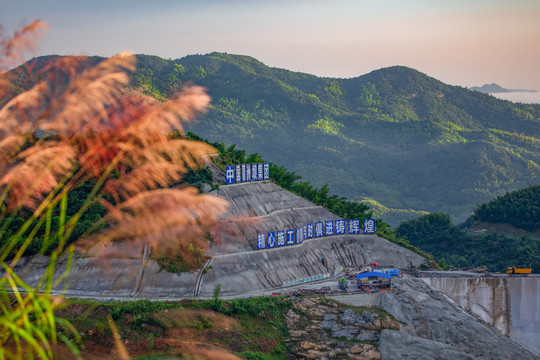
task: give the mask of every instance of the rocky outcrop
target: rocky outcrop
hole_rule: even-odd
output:
[[[290,357],[297,359],[357,359],[374,360],[382,359],[377,347],[382,329],[399,329],[399,324],[394,320],[386,316],[381,316],[375,312],[359,309],[348,309],[341,307],[335,302],[319,297],[309,297],[294,301],[293,308],[288,311],[286,319],[289,332],[289,341]]]
[[[399,291],[377,294],[376,301],[371,300],[369,304],[380,307],[395,317],[402,324],[400,333],[381,333],[379,349],[383,359],[402,359],[406,358],[437,359],[538,359],[535,355],[488,325],[479,321],[464,310],[450,299],[439,292],[431,288],[420,279],[410,278],[396,280]],[[354,305],[363,305],[364,297],[353,296],[333,297],[339,301]]]

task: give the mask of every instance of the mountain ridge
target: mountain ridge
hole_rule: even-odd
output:
[[[209,140],[236,143],[250,153],[260,153],[262,157],[286,166],[317,186],[328,183],[333,191],[352,200],[373,199],[390,208],[449,213],[458,222],[466,219],[477,204],[509,191],[540,183],[540,105],[517,104],[457,86],[448,85],[416,70],[401,66],[393,66],[348,79],[328,78],[269,67],[252,57],[213,52],[205,55],[192,55],[171,61],[154,56],[137,55],[138,67],[133,76],[133,87],[163,101],[189,80],[206,87],[213,99],[209,112],[188,129]]]
[[[500,147],[493,149],[494,143],[506,142],[508,149],[515,147],[515,143],[523,140],[536,144],[538,137],[538,106],[526,107],[497,99],[489,95],[473,93],[465,88],[447,85],[418,71],[400,65],[373,71],[363,76],[347,79],[320,78],[317,84],[309,82],[314,76],[288,72],[293,78],[288,84],[292,86],[289,98],[283,98],[282,107],[297,96],[302,109],[295,108],[301,116],[290,123],[274,124],[274,129],[286,125],[290,131],[295,128],[296,135],[312,137],[316,133],[326,138],[323,143],[332,137],[342,142],[345,148],[349,147],[376,152],[373,156],[385,157],[394,163],[399,161],[400,153],[407,153],[412,148],[428,150],[417,155],[415,160],[429,160],[430,154],[442,152],[445,163],[449,163],[457,170],[460,166],[447,154],[452,152],[452,147],[462,148],[461,152],[471,154],[475,163],[484,162],[486,157],[493,173],[499,164],[494,163],[491,152],[501,151]],[[225,123],[233,128],[228,133],[234,133],[232,142],[237,142],[250,151],[262,152],[263,144],[251,147],[252,137],[239,123],[247,123],[251,129],[263,133],[272,131],[267,122],[250,121],[245,108],[250,102],[243,94],[235,93],[242,108],[236,109],[221,105],[213,109],[217,114],[208,117],[231,117],[230,121],[218,120],[223,130]],[[317,178],[314,170],[303,163],[291,164],[284,156],[275,160],[300,173],[305,178],[312,180]],[[441,208],[420,206],[410,203],[399,203],[391,193],[386,194],[390,201],[380,198],[374,198],[388,206],[433,211]],[[535,144],[533,149],[520,149],[516,152],[530,155],[534,158],[532,168],[536,168],[538,161],[538,150]],[[359,123],[364,126],[366,136],[356,136],[352,133],[344,130]],[[320,144],[319,149],[332,155],[343,154],[343,150]],[[515,155],[505,149],[500,155],[509,163],[519,159],[508,159]],[[350,190],[341,191],[344,187],[330,183],[331,188],[350,197]],[[392,126],[394,131],[386,131],[386,141],[369,141],[374,139],[381,140],[381,130],[386,130]],[[474,203],[486,200],[507,190],[501,189]],[[208,85],[213,96],[222,97],[221,92]],[[368,183],[363,188],[381,188],[380,184],[372,184]],[[258,78],[266,77],[270,67],[259,73]],[[212,130],[203,130],[201,135],[212,137]],[[481,110],[476,109],[476,103],[486,103]],[[305,109],[309,106],[320,108],[315,115],[312,108]],[[463,210],[460,220],[464,220],[468,215]],[[444,112],[450,113],[452,119],[445,118]],[[411,103],[421,111],[411,108],[407,102]],[[282,139],[291,138],[288,134],[282,134]],[[525,181],[516,189],[530,184]],[[467,211],[472,211],[474,204],[470,204]],[[345,177],[342,171],[337,168],[337,173]],[[384,192],[396,192],[383,187]],[[375,197],[370,194],[358,194],[367,197]],[[484,178],[493,177],[493,174],[485,174]],[[202,125],[194,131],[201,133]],[[450,98],[449,104],[440,104]],[[430,167],[439,167],[431,161]],[[288,147],[301,151],[288,143]],[[510,176],[508,183],[516,181]],[[332,87],[332,82],[337,82],[338,86]],[[267,102],[262,96],[253,95]],[[219,53],[218,58],[223,59],[224,55]],[[266,96],[273,94],[267,90]],[[470,188],[476,184],[466,184]],[[442,116],[437,113],[441,109]]]

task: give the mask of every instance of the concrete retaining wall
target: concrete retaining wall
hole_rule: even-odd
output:
[[[213,194],[226,198],[231,204],[229,211],[224,217],[214,233],[214,241],[210,243],[207,255],[213,259],[210,267],[204,271],[176,274],[160,271],[158,264],[151,260],[147,262],[139,258],[142,249],[131,248],[125,244],[120,244],[118,253],[127,257],[122,259],[115,258],[103,259],[81,258],[75,261],[67,283],[69,295],[80,296],[84,294],[98,296],[130,296],[164,298],[191,297],[197,294],[203,297],[211,297],[216,285],[221,284],[223,296],[255,293],[280,287],[284,283],[331,272],[338,267],[350,265],[357,266],[371,262],[402,267],[408,266],[411,262],[417,266],[425,262],[424,258],[384,239],[371,235],[341,235],[305,240],[303,244],[267,250],[255,250],[257,233],[298,228],[307,223],[340,218],[327,210],[285,190],[270,182],[223,186]],[[38,268],[34,266],[27,275],[37,283]]]
[[[416,267],[425,262],[424,258],[384,239],[375,236],[359,235],[337,236],[308,240],[301,245],[264,251],[255,251],[215,257],[211,269],[204,276],[204,282],[201,288],[200,296],[211,296],[214,288],[217,284],[222,284],[222,291],[224,295],[228,295],[248,290],[250,291],[278,287],[287,282],[332,271],[337,267],[349,265],[357,266],[371,262],[375,262],[402,267],[408,266],[412,262]],[[325,264],[320,260],[324,256]]]
[[[487,323],[497,328],[500,332],[513,338],[540,356],[540,278],[522,278],[480,278],[474,279],[452,278],[428,278],[422,279],[435,289],[445,294],[466,310],[477,316]]]

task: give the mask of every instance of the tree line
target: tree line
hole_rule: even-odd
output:
[[[507,266],[533,267],[533,272],[540,272],[540,238],[532,235],[520,236],[512,236],[495,233],[482,234],[468,232],[468,228],[462,228],[454,225],[449,215],[438,212],[404,222],[396,229],[396,235],[407,239],[411,244],[431,253],[438,259],[440,267],[444,269],[486,266],[490,272],[504,272]]]
[[[532,232],[540,229],[540,185],[535,185],[523,189],[510,192],[498,197],[487,203],[482,204],[473,212],[473,219],[493,223],[506,223],[525,230]]]

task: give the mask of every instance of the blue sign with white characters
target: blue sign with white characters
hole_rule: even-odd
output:
[[[306,238],[309,239],[313,238],[314,234],[314,227],[313,223],[309,223],[305,226],[307,226],[307,234]]]
[[[269,180],[269,163],[264,163],[263,170],[263,179],[265,180]]]
[[[235,179],[236,183],[240,183],[242,182],[241,171],[241,165],[237,165],[235,166],[236,170],[236,174]]]
[[[226,184],[230,184],[239,183],[261,181],[265,180],[269,180],[269,163],[256,163],[254,164],[246,164],[232,165],[226,166]]]
[[[301,244],[303,240],[303,231],[301,226],[300,228],[296,229],[296,244]]]
[[[267,235],[267,240],[268,248],[273,248],[277,245],[276,244],[275,232],[269,232]]]
[[[335,220],[335,234],[338,235],[345,234],[345,220],[341,219],[342,220]]]
[[[360,234],[360,220],[356,219],[353,219],[349,220],[349,229],[348,233],[351,234]]]
[[[373,234],[376,232],[375,229],[375,220],[373,219],[364,219],[364,233],[367,234]]]
[[[258,181],[263,181],[264,179],[264,172],[263,167],[264,167],[263,163],[259,163],[258,165],[257,163],[258,169]]]
[[[346,234],[347,226],[346,220],[338,219],[305,224],[296,229],[280,230],[275,232],[261,233],[257,233],[257,249],[262,249],[289,246],[296,244],[301,244],[308,239],[334,235],[341,235]],[[362,231],[361,225],[361,220],[351,218],[348,222],[348,234],[360,234]],[[375,219],[364,219],[364,234],[375,234]]]
[[[285,244],[285,231],[283,230],[281,230],[277,232],[277,246],[284,246]]]
[[[246,165],[244,164],[241,165],[242,169],[242,182],[246,182],[247,181],[246,174]]]
[[[266,244],[265,233],[258,233],[257,236],[257,247],[259,250],[262,249],[266,248]]]
[[[226,166],[226,184],[234,184],[235,182],[235,171],[234,166]]]
[[[287,245],[294,245],[295,241],[295,231],[293,230],[287,230]]]
[[[314,236],[317,237],[322,237],[324,234],[324,229],[323,222],[317,222],[316,224],[315,222]]]
[[[347,221],[343,219],[322,221],[314,223],[310,223],[302,225],[296,229],[281,230],[273,232],[261,233],[257,233],[257,249],[262,250],[262,249],[289,246],[296,244],[301,244],[308,239],[334,235],[341,235],[346,234],[347,226]],[[360,234],[362,230],[361,225],[361,220],[357,219],[350,219],[348,222],[348,234]],[[376,234],[376,223],[374,219],[364,219],[364,234]],[[258,172],[258,163],[257,170]]]
[[[330,221],[325,221],[325,234],[326,236],[333,235],[334,233],[334,224],[332,220],[328,220]]]
[[[251,167],[252,168],[251,175],[252,175],[251,178],[252,181],[258,181],[258,165],[256,164],[252,164]]]

